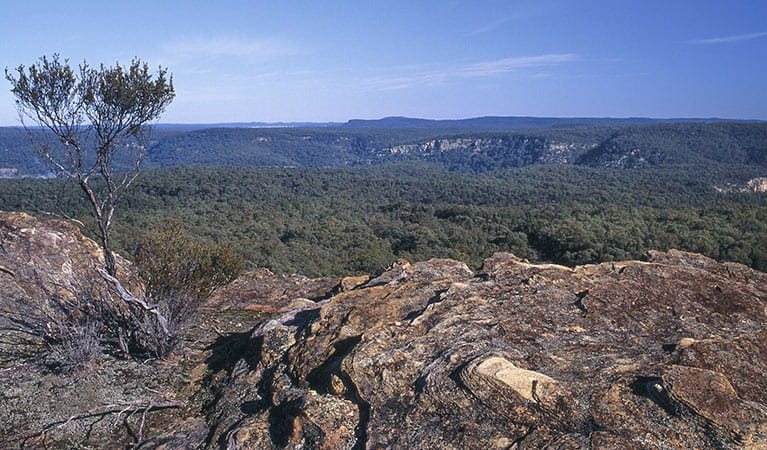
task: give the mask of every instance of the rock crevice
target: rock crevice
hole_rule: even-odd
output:
[[[476,274],[463,263],[440,258],[412,264],[402,260],[372,278],[319,279],[275,275],[263,270],[244,276],[212,298],[205,325],[222,326],[221,317],[237,317],[236,322],[203,350],[192,351],[180,366],[108,361],[83,380],[98,380],[87,385],[52,375],[39,378],[74,387],[28,399],[25,394],[36,382],[6,371],[0,373],[9,388],[0,393],[4,421],[3,437],[33,426],[24,406],[60,395],[70,400],[82,392],[101,392],[120,400],[134,395],[121,385],[100,386],[128,371],[144,376],[126,387],[167,376],[163,389],[188,376],[189,406],[182,417],[159,414],[146,445],[164,445],[168,448],[308,448],[331,449],[374,448],[766,448],[767,432],[767,275],[738,264],[717,262],[702,256],[673,250],[648,254],[646,261],[615,262],[571,268],[552,264],[533,264],[509,254],[494,254]],[[0,214],[0,307],[22,299],[43,308],[53,295],[65,299],[75,294],[99,258],[98,247],[64,222],[41,222],[22,213]],[[83,398],[73,405],[58,405],[44,416],[66,420],[72,409],[104,400]],[[103,423],[97,433],[102,442],[123,446],[131,439],[110,437]],[[240,325],[241,312],[256,314],[248,327]]]
[[[495,255],[476,275],[455,261],[433,260],[416,264],[401,263],[367,283],[329,297],[314,309],[281,313],[253,331],[251,339],[263,338],[262,361],[281,383],[270,383],[275,392],[293,393],[289,439],[277,442],[255,432],[230,442],[232,446],[267,448],[301,445],[319,448],[488,448],[560,446],[571,448],[664,448],[684,443],[688,448],[757,447],[767,442],[767,419],[763,394],[754,392],[755,386],[766,386],[767,360],[760,337],[765,333],[766,275],[735,264],[720,264],[699,255],[673,251],[650,253],[647,262],[610,263],[572,268],[532,264],[507,254]],[[239,430],[263,427],[256,414],[234,419]],[[253,374],[226,386],[235,391],[254,381]],[[311,310],[310,324],[295,319]]]

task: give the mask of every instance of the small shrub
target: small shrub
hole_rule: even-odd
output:
[[[145,283],[145,300],[149,303],[157,306],[160,312],[167,320],[167,334],[154,317],[144,314],[143,318],[137,319],[137,337],[139,344],[151,353],[159,357],[165,357],[175,348],[181,335],[190,322],[196,317],[208,296],[217,288],[234,280],[243,268],[243,258],[235,254],[230,245],[215,245],[191,240],[185,231],[182,223],[178,220],[170,219],[158,225],[140,242],[136,257],[136,264],[139,275]]]
[[[47,289],[49,295],[45,302],[31,302],[24,298],[10,299],[0,309],[0,363],[22,358],[36,358],[55,371],[66,373],[76,372],[86,368],[105,351],[137,356],[166,357],[176,348],[183,333],[213,290],[237,277],[244,266],[242,257],[235,255],[230,246],[209,244],[190,240],[179,220],[169,220],[157,226],[140,243],[136,260],[137,270],[144,283],[144,295],[131,301],[122,296],[116,278],[111,282],[96,271],[88,272],[75,282],[75,286],[56,285]]]
[[[34,359],[56,372],[68,374],[86,369],[103,354],[105,344],[110,345],[117,323],[114,309],[116,305],[110,301],[111,297],[101,295],[106,292],[102,280],[93,278],[87,281],[83,280],[73,286],[56,285],[56,289],[50,289],[46,302],[28,300],[22,297],[8,302],[0,311],[0,331],[2,332],[0,342],[0,355],[5,363],[20,358],[27,359]]]
[[[65,330],[60,330],[58,338],[55,342],[49,344],[49,350],[46,364],[58,373],[69,374],[88,369],[92,363],[102,356],[101,338],[95,324],[91,320],[69,326]]]

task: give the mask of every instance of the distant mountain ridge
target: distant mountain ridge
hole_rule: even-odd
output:
[[[683,123],[711,123],[724,122],[747,123],[757,123],[765,121],[753,120],[713,118],[669,118],[665,119],[636,117],[632,118],[567,118],[520,116],[490,116],[462,119],[455,119],[439,120],[394,116],[373,120],[353,119],[346,122],[343,126],[354,128],[416,128],[443,129],[447,128],[466,129],[513,130],[551,128],[590,125],[637,125]]]
[[[521,118],[481,118],[462,121],[425,121],[421,119],[392,118],[374,122],[381,126],[269,127],[210,127],[160,125],[155,130],[145,160],[145,168],[197,165],[304,167],[343,167],[372,165],[395,161],[425,161],[438,164],[451,170],[474,173],[539,164],[563,164],[627,169],[672,164],[740,164],[767,166],[767,123],[735,121],[708,123],[706,119],[686,123],[614,124],[579,125],[557,119]],[[0,177],[47,176],[51,173],[34,154],[29,137],[21,128],[0,128]],[[672,119],[593,119],[614,121],[641,120],[663,121]],[[412,119],[423,126],[405,127]],[[116,165],[126,164],[118,153]],[[492,128],[492,124],[499,126],[506,124],[506,128]],[[514,129],[513,123],[525,129]]]

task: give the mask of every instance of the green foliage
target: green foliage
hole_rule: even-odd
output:
[[[532,260],[577,264],[642,257],[646,250],[675,248],[698,252],[720,260],[738,261],[764,271],[767,267],[767,198],[764,194],[720,193],[713,188],[728,183],[742,184],[749,179],[765,175],[762,168],[751,166],[693,165],[631,170],[600,169],[570,166],[536,166],[472,175],[450,172],[427,164],[404,163],[351,169],[258,169],[182,168],[151,170],[140,176],[117,219],[116,237],[121,253],[136,255],[141,234],[169,216],[181,219],[192,237],[210,242],[230,241],[235,252],[244,256],[246,268],[265,267],[279,273],[297,272],[312,276],[375,272],[396,258],[422,260],[436,256],[460,259],[477,268],[493,252],[508,251]],[[5,180],[0,183],[0,209],[38,211],[62,206],[74,216],[85,217],[87,211],[72,193],[62,196],[60,180]]]
[[[104,254],[104,266],[113,277],[117,269],[113,254],[111,235],[114,212],[118,203],[138,174],[146,149],[148,134],[147,124],[158,117],[175,96],[172,80],[167,77],[167,70],[160,68],[156,76],[151,73],[147,64],[135,58],[128,67],[121,66],[92,68],[83,62],[77,71],[55,53],[51,58],[43,57],[36,63],[28,67],[21,65],[13,73],[6,69],[5,73],[22,119],[26,117],[46,133],[33,142],[34,151],[54,173],[73,180],[90,205],[93,220]],[[119,171],[113,163],[116,154],[128,154],[129,169]],[[93,182],[96,177],[101,183]]]
[[[169,334],[159,329],[154,321],[141,321],[138,325],[138,337],[142,346],[157,356],[165,357],[174,349],[182,332],[199,311],[207,297],[217,288],[234,280],[241,272],[243,265],[243,258],[235,254],[230,245],[217,245],[190,240],[180,220],[169,219],[154,227],[152,231],[141,240],[136,255],[136,264],[139,274],[145,285],[145,299],[151,304],[158,305],[160,311],[168,321]]]
[[[387,129],[344,127],[302,128],[210,128],[192,129],[182,126],[163,126],[156,129],[146,155],[146,167],[163,167],[189,165],[263,166],[292,167],[342,167],[374,165],[399,161],[427,161],[463,173],[480,173],[535,164],[565,164],[595,167],[655,167],[666,164],[708,164],[715,163],[767,165],[767,123],[673,123],[638,125],[616,125],[598,124],[563,127],[563,121],[555,122],[560,128],[488,131],[477,129]],[[0,168],[17,168],[18,174],[43,175],[47,172],[31,153],[24,153],[29,147],[28,137],[12,128],[0,128]],[[122,170],[131,168],[131,161],[118,153],[112,164]],[[407,153],[391,152],[389,148],[412,144],[425,146]],[[434,146],[442,140],[460,144]]]
[[[242,257],[236,255],[230,245],[217,245],[191,240],[185,230],[182,222],[176,219],[168,219],[154,227],[152,231],[140,241],[135,261],[140,277],[144,282],[147,295],[153,297],[173,295],[174,293],[185,292],[197,302],[204,300],[218,287],[228,283],[238,276],[242,269],[243,263]]]

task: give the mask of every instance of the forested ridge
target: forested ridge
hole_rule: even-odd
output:
[[[402,122],[401,117],[364,127],[365,122],[333,127],[251,128],[157,127],[148,148],[143,173],[117,211],[115,239],[120,252],[132,256],[143,233],[167,216],[181,219],[193,235],[215,242],[230,241],[245,258],[248,266],[309,275],[334,275],[375,272],[397,257],[417,261],[433,257],[455,258],[475,266],[496,251],[509,251],[535,261],[551,261],[570,265],[641,257],[646,250],[678,248],[767,270],[767,201],[764,194],[737,192],[747,181],[767,175],[767,123],[718,122],[662,123],[595,122],[591,124],[559,123],[559,128],[488,130],[476,124],[510,124],[502,118],[485,118],[478,122],[412,123],[413,128],[385,128]],[[0,209],[64,214],[83,220],[89,215],[73,184],[60,180],[11,179],[0,182]],[[0,168],[14,168],[3,175],[44,174],[49,172],[32,154],[29,135],[19,127],[0,129]],[[41,130],[30,130],[39,140]]]
[[[589,125],[527,130],[489,130],[478,128],[419,128],[401,129],[344,127],[290,128],[200,128],[164,126],[156,129],[147,150],[145,168],[197,165],[213,165],[267,167],[349,167],[374,165],[402,161],[426,161],[442,165],[454,171],[474,173],[539,164],[559,164],[622,168],[652,167],[669,164],[701,164],[718,163],[767,165],[767,123],[699,123],[624,124],[620,125]],[[45,176],[49,171],[33,154],[29,135],[20,128],[0,128],[0,169],[8,169],[6,175]],[[118,152],[114,165],[129,167],[129,161]],[[35,139],[46,139],[38,130],[32,130]]]
[[[642,257],[646,250],[675,248],[702,253],[717,259],[740,262],[767,271],[767,195],[756,193],[720,193],[714,188],[727,184],[740,185],[752,178],[766,175],[763,167],[752,165],[678,165],[639,169],[611,169],[564,165],[540,165],[475,174],[454,173],[432,163],[402,162],[369,167],[340,169],[189,167],[149,170],[142,174],[118,211],[115,239],[121,252],[130,256],[143,233],[165,217],[181,218],[191,234],[215,242],[230,241],[251,267],[266,267],[278,272],[297,272],[312,276],[376,272],[396,258],[419,260],[435,257],[455,258],[475,266],[496,251],[509,251],[535,261],[549,261],[571,265]],[[0,209],[29,211],[39,215],[62,210],[84,220],[88,214],[74,187],[60,180],[21,179],[0,182]]]
[[[555,117],[503,116],[489,116],[464,119],[442,120],[424,119],[395,116],[369,120],[352,119],[342,125],[346,127],[357,128],[411,128],[432,129],[469,128],[493,130],[516,130],[570,127],[589,125],[629,125],[652,124],[664,124],[684,122],[697,123],[732,122],[740,123],[759,122],[761,121],[736,120],[713,118],[669,118],[665,119],[634,117],[630,118],[588,117],[561,118]]]

